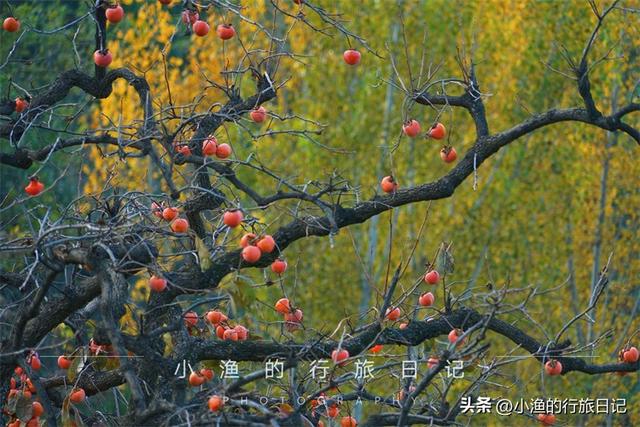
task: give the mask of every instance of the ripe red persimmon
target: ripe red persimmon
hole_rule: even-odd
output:
[[[211,136],[203,141],[202,148],[203,155],[207,156],[211,156],[216,155],[217,149],[218,148],[217,143],[217,139],[213,136]]]
[[[301,324],[298,322],[290,320],[290,318],[291,320],[293,315],[294,314],[290,313],[284,316],[284,326],[286,330],[290,332],[294,332],[300,328]]]
[[[393,308],[389,307],[386,311],[385,318],[392,321],[395,321],[399,319],[401,315],[401,309],[397,307]]]
[[[360,62],[361,58],[361,53],[354,49],[349,49],[345,51],[344,50],[343,57],[344,61],[349,65],[356,65]]]
[[[427,365],[428,363],[428,368],[431,369],[438,365],[439,361],[439,359],[438,358],[430,357],[428,360]]]
[[[237,334],[238,340],[241,341],[246,340],[248,337],[248,329],[241,325],[236,325],[235,328],[234,328]]]
[[[223,339],[226,340],[237,341],[238,339],[238,334],[236,330],[234,329],[226,329],[223,334]]]
[[[262,106],[257,107],[259,108],[254,109],[250,112],[250,116],[253,121],[257,123],[262,123],[266,118],[267,114],[266,109]]]
[[[223,223],[229,227],[234,228],[240,225],[244,218],[241,210],[228,210],[223,215]]]
[[[32,401],[32,417],[39,417],[44,414],[44,409],[43,405],[39,402],[38,401],[34,401],[33,403]]]
[[[69,400],[74,403],[80,403],[85,400],[86,396],[86,394],[83,388],[77,388],[73,389],[69,396]]]
[[[255,240],[257,236],[253,233],[248,233],[244,235],[243,236],[240,241],[240,246],[243,247],[243,248],[255,243],[254,240]]]
[[[327,416],[331,418],[333,418],[337,417],[339,413],[339,409],[337,405],[338,404],[334,404],[327,408]]]
[[[39,370],[41,367],[41,362],[38,356],[34,354],[34,355],[31,356],[30,361],[30,365],[33,370]]]
[[[29,184],[25,187],[25,191],[28,195],[32,196],[36,196],[41,193],[44,189],[44,184],[37,179],[39,178],[33,177],[30,180]]]
[[[398,401],[402,401],[405,399],[406,395],[405,391],[406,390],[402,389],[397,393],[397,399]],[[410,386],[408,390],[409,393],[413,393],[415,390],[415,386]]]
[[[266,235],[260,239],[257,243],[256,245],[262,252],[267,253],[271,253],[275,249],[276,243],[275,241],[271,235]]]
[[[632,346],[626,350],[625,350],[623,354],[623,358],[624,362],[629,363],[634,363],[638,361],[640,357],[640,356],[639,352],[637,348]]]
[[[25,100],[19,97],[15,99],[15,110],[17,113],[21,113],[23,111],[28,107],[29,103]]]
[[[408,121],[403,125],[403,131],[406,135],[410,137],[414,137],[418,135],[421,131],[421,127],[418,121],[412,119]]]
[[[121,21],[123,19],[124,15],[124,11],[122,7],[119,4],[115,6],[107,8],[105,12],[106,17],[109,22],[112,23],[117,23]]]
[[[289,313],[291,309],[290,302],[287,298],[280,298],[275,304],[275,310],[281,314],[285,314]]]
[[[194,33],[195,34],[200,37],[204,37],[205,36],[209,33],[210,29],[210,27],[207,22],[200,20],[196,20],[193,24],[192,28]]]
[[[224,159],[228,158],[231,154],[232,150],[230,145],[226,143],[222,143],[217,146],[216,155],[219,159]]]
[[[222,312],[214,310],[212,310],[207,312],[205,316],[208,322],[212,324],[213,325],[217,325],[227,320],[227,316],[222,313]]]
[[[349,354],[348,350],[344,349],[337,349],[332,351],[331,356],[332,359],[335,364],[340,364],[344,363],[345,360],[349,358]]]
[[[551,426],[555,424],[556,418],[554,414],[537,414],[537,419],[542,425],[547,426]]]
[[[217,27],[216,31],[219,37],[223,40],[228,40],[235,36],[235,31],[234,27],[230,24],[221,24]]]
[[[226,327],[222,325],[218,325],[216,328],[216,336],[220,339],[224,339],[224,332],[225,332],[227,328]]]
[[[224,402],[222,398],[221,397],[217,395],[212,395],[208,400],[208,406],[210,411],[214,412],[218,411],[224,406]]]
[[[190,156],[192,153],[188,145],[184,144],[186,145],[181,145],[176,148],[176,151],[184,156]]]
[[[197,313],[192,311],[188,311],[190,312],[185,313],[183,317],[186,326],[191,327],[196,325],[198,321],[198,317],[199,318]]]
[[[457,153],[454,147],[448,146],[444,147],[443,147],[440,153],[441,159],[446,163],[450,163],[454,162],[457,158]]]
[[[281,259],[276,259],[271,265],[271,269],[274,273],[279,274],[281,274],[285,272],[287,268],[287,263],[286,261]]]
[[[27,378],[25,381],[25,383],[28,389],[31,393],[36,393],[37,391],[37,390],[31,379]]]
[[[381,180],[380,185],[382,189],[385,193],[391,193],[396,191],[398,187],[398,183],[396,182],[392,176],[386,176]]]
[[[4,20],[3,25],[3,29],[8,32],[17,32],[20,28],[20,21],[13,17],[8,17]]]
[[[189,24],[193,25],[195,22],[199,20],[199,15],[197,11],[189,10],[184,10],[181,15],[182,22],[185,24]]]
[[[438,140],[444,139],[446,135],[446,130],[445,126],[441,123],[438,122],[431,127],[428,133],[429,137]]]
[[[57,360],[58,367],[65,370],[70,368],[72,364],[72,361],[63,355],[61,355]]]
[[[383,348],[383,345],[377,344],[379,345],[374,345],[374,346],[370,348],[370,352],[375,354],[381,352]]]
[[[162,217],[167,221],[171,221],[175,219],[178,215],[179,212],[177,208],[173,207],[166,207],[162,212]]]
[[[206,368],[204,368],[200,370],[200,375],[204,377],[206,381],[207,380],[212,380],[214,376],[214,371],[210,369]]]
[[[419,304],[422,306],[427,307],[433,305],[435,299],[434,295],[430,292],[429,292],[422,294],[419,298]]]
[[[548,375],[552,376],[559,375],[562,373],[562,363],[557,360],[553,359],[548,361],[545,364],[545,371]]]
[[[189,224],[187,220],[182,218],[176,218],[171,224],[171,228],[173,232],[178,233],[186,233],[189,227]]]
[[[261,251],[257,246],[249,245],[244,248],[243,249],[241,255],[244,261],[248,262],[249,263],[254,263],[258,261],[261,257],[262,252]]]
[[[191,372],[191,373],[188,380],[189,384],[194,387],[197,387],[203,384],[206,380],[206,378],[199,373],[197,372]]]
[[[463,344],[464,340],[459,340],[459,338],[463,333],[461,330],[456,328],[451,330],[448,335],[448,340],[450,343],[454,343],[458,342],[458,346]]]
[[[107,50],[103,51],[97,50],[94,53],[94,62],[98,67],[102,67],[103,68],[107,67],[111,64],[113,57],[112,59],[112,54]]]
[[[152,202],[150,208],[153,215],[159,218],[163,218],[162,211],[163,213],[163,210],[161,206],[157,203],[156,202]]]
[[[296,309],[292,312],[291,312],[284,314],[285,325],[294,326],[296,326],[302,322],[303,318],[303,314],[302,310],[298,309]]]
[[[150,278],[149,283],[151,289],[155,292],[161,292],[165,290],[167,286],[167,282],[166,279],[154,275]]]
[[[96,355],[104,351],[103,346],[98,345],[93,338],[92,338],[89,343],[89,350],[91,354],[96,354]]]
[[[427,273],[426,273],[424,277],[424,281],[429,284],[437,284],[440,278],[439,274],[436,270],[432,270]]]

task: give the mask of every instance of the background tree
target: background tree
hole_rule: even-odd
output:
[[[8,2],[2,15],[20,18],[20,31],[2,33],[3,136],[2,162],[2,323],[2,387],[19,389],[8,397],[8,412],[29,421],[35,408],[23,392],[28,379],[12,373],[17,364],[25,369],[48,423],[156,424],[243,423],[298,425],[352,416],[367,425],[451,424],[470,415],[460,413],[463,397],[627,397],[628,415],[557,416],[560,423],[635,423],[637,378],[593,374],[637,372],[638,363],[616,362],[618,352],[636,342],[638,300],[638,162],[634,160],[638,139],[638,11],[633,2],[464,5],[453,9],[445,2],[370,3],[363,6],[275,1],[240,6],[227,2],[188,2],[171,5],[149,2],[123,2],[125,19],[105,26],[106,4]],[[246,233],[274,235],[277,248],[253,264],[242,260],[238,241]],[[247,341],[219,340],[206,314],[216,309],[250,330]],[[312,360],[329,358],[339,346],[352,356],[346,366],[331,367],[331,383],[319,383],[308,376]],[[185,358],[194,370],[213,368],[216,377],[195,389],[176,375],[176,366]],[[156,217],[152,204],[176,207],[189,224],[187,233],[173,232],[169,222]],[[286,361],[287,375],[283,380],[264,380],[264,361],[277,356]],[[203,143],[211,136],[232,147],[232,157],[202,156]],[[353,366],[367,358],[376,361],[376,380],[358,381],[352,377]],[[238,360],[245,376],[237,381],[220,379],[220,360]],[[415,382],[401,380],[398,359],[418,359],[420,375]],[[195,12],[212,27],[205,37],[197,37],[181,18]],[[465,380],[456,380],[443,373],[448,360],[465,360]],[[46,191],[31,199],[21,191],[32,174],[44,182]],[[239,207],[245,215],[240,228],[223,224],[223,213]],[[105,69],[92,65],[95,49],[111,51],[114,61]],[[377,186],[384,175],[393,175],[400,189],[384,196]],[[436,121],[448,128],[444,142],[423,136]],[[361,64],[349,67],[340,57],[347,47],[361,51]],[[400,129],[411,118],[423,125],[418,138],[408,138]],[[236,35],[224,43],[216,34],[218,23],[233,23]],[[545,363],[552,358],[563,364],[561,378],[543,375]],[[294,306],[288,322],[272,305],[287,296]],[[455,146],[459,157],[452,165],[441,162],[442,144]],[[456,327],[466,332],[464,347],[451,345],[445,338]],[[436,288],[422,283],[423,275],[434,267],[443,274]],[[417,310],[418,297],[428,290],[436,296],[434,306]],[[268,267],[278,257],[286,257],[288,271],[278,276]],[[212,394],[227,399],[222,410],[210,411],[206,403]],[[151,274],[167,281],[166,290],[150,293]],[[501,417],[474,414],[471,422],[500,424]],[[250,113],[261,105],[268,110],[265,122],[255,123]],[[69,356],[72,366],[64,372],[54,362],[61,353]],[[401,307],[398,321],[382,320],[389,307]],[[29,107],[17,115],[15,97],[28,99]],[[528,410],[513,421],[524,424],[537,415]],[[44,367],[33,371],[31,352],[36,351]],[[196,325],[186,323],[190,311],[199,314]],[[90,398],[80,401],[74,388],[82,388]],[[377,344],[385,346],[377,354],[366,351]],[[305,311],[300,326],[294,309]]]

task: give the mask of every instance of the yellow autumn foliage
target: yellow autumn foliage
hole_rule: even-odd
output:
[[[348,314],[355,323],[366,277],[373,277],[372,287],[383,288],[388,258],[393,267],[406,258],[429,205],[427,228],[407,277],[408,282],[420,275],[442,241],[453,242],[455,262],[452,291],[459,296],[466,288],[483,293],[488,282],[497,287],[536,287],[542,291],[562,285],[554,294],[537,296],[528,302],[527,313],[539,323],[530,323],[520,315],[504,315],[540,340],[546,340],[541,328],[553,336],[566,321],[588,304],[593,269],[600,270],[612,253],[609,288],[594,315],[593,336],[613,331],[592,353],[581,353],[599,363],[613,361],[624,337],[639,329],[638,319],[629,317],[640,296],[640,205],[638,147],[625,135],[614,135],[579,123],[563,123],[536,131],[502,150],[478,169],[476,190],[470,177],[449,199],[403,207],[372,222],[345,229],[333,239],[304,239],[285,250],[291,270],[283,284],[304,312],[308,325],[329,333]],[[399,139],[401,124],[408,113],[426,126],[435,120],[439,111],[417,105],[404,112],[402,94],[388,89],[381,79],[392,79],[388,56],[394,56],[405,85],[410,79],[398,15],[402,11],[412,75],[417,77],[424,48],[428,65],[440,66],[439,77],[460,76],[455,48],[473,57],[492,133],[509,128],[535,113],[551,108],[582,106],[575,82],[553,70],[570,73],[560,54],[565,50],[577,61],[596,21],[587,5],[575,2],[506,1],[458,2],[440,1],[370,2],[319,2],[330,11],[338,7],[349,19],[348,28],[365,38],[383,59],[365,51],[359,67],[345,67],[341,57],[348,44],[343,36],[326,37],[285,17],[281,28],[291,27],[287,44],[299,58],[282,61],[278,76],[289,81],[267,108],[282,116],[293,113],[327,125],[316,142],[288,135],[252,140],[250,133],[226,123],[216,136],[233,144],[235,157],[245,159],[251,152],[265,165],[298,183],[325,178],[334,171],[348,179],[362,200],[374,195],[379,179],[392,171],[402,187],[435,180],[450,169],[439,158],[440,145],[432,141]],[[269,48],[265,37],[252,25],[230,15],[205,14],[212,33],[202,38],[186,35],[177,8],[162,8],[158,2],[132,1],[138,11],[110,33],[113,67],[127,66],[144,75],[150,85],[157,113],[167,115],[170,101],[180,115],[200,114],[227,101],[206,79],[224,84],[223,70],[249,64],[243,52]],[[530,360],[506,368],[511,376],[484,393],[496,397],[626,397],[629,425],[640,424],[637,375],[626,377],[573,374],[550,381],[540,376],[540,363]],[[599,108],[607,113],[626,100],[640,73],[636,62],[621,53],[640,49],[640,28],[635,15],[620,10],[604,25],[590,59],[609,56],[590,73],[593,93]],[[121,160],[94,149],[85,192],[99,192],[113,173],[113,184],[130,190],[168,189],[146,158]],[[134,90],[119,81],[112,96],[100,102],[89,121],[96,128],[135,123],[142,116]],[[474,126],[465,111],[445,109],[440,117],[450,130],[450,141],[461,155],[474,144]],[[261,272],[243,271],[239,282],[227,278],[221,288],[250,294],[269,306],[281,295],[278,287],[250,287],[265,281]],[[262,305],[248,303],[238,309],[247,323],[257,329],[277,318]],[[243,14],[252,21],[269,22],[268,2],[244,1]],[[241,168],[239,175],[265,195],[276,191],[273,181]],[[219,41],[215,36],[216,24],[231,20],[244,43]],[[290,218],[274,207],[256,215],[274,231]],[[490,335],[491,355],[502,355],[514,347],[504,339]],[[502,426],[500,419],[479,417],[474,422]],[[370,289],[369,306],[381,303],[380,293]],[[591,417],[586,425],[603,425],[605,416]],[[559,417],[569,425],[578,425],[580,416]],[[393,226],[393,251],[388,250],[390,215]],[[575,326],[564,337],[579,342]],[[243,80],[242,94],[249,95],[254,88]],[[170,119],[164,123],[171,132],[179,122]],[[525,425],[531,421],[516,417],[511,425]],[[257,134],[261,130],[247,121],[242,124]],[[294,13],[298,6],[286,3],[281,6]],[[178,170],[175,177],[180,185],[185,185]],[[577,323],[586,335],[587,322]],[[508,302],[519,304],[522,293]],[[452,391],[461,391],[466,384],[459,383]],[[603,196],[603,221],[598,220]],[[273,123],[276,130],[287,125]],[[604,167],[607,171],[602,193]]]

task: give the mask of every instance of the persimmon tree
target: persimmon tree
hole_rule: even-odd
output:
[[[323,328],[309,328],[309,313],[290,296],[291,282],[314,280],[297,276],[287,261],[287,247],[314,236],[332,239],[342,230],[403,206],[451,197],[494,153],[542,128],[572,121],[640,143],[637,93],[611,111],[602,111],[592,93],[590,72],[605,59],[591,53],[603,25],[623,9],[616,0],[604,7],[589,2],[596,22],[579,56],[563,53],[581,105],[546,110],[500,131],[493,128],[487,117],[482,81],[472,55],[458,52],[459,76],[441,76],[433,59],[423,57],[421,69],[409,68],[406,76],[396,66],[406,52],[377,52],[338,15],[310,1],[270,1],[261,20],[248,16],[242,6],[226,1],[183,1],[171,9],[176,22],[170,41],[206,38],[203,46],[222,46],[225,65],[218,76],[201,75],[207,85],[186,104],[175,104],[168,81],[160,103],[141,69],[111,66],[113,30],[128,12],[114,2],[99,0],[89,6],[83,4],[65,26],[45,30],[31,26],[27,17],[9,16],[3,29],[14,37],[4,65],[20,50],[24,39],[70,30],[95,33],[95,47],[79,49],[72,38],[68,55],[85,54],[94,66],[58,70],[46,86],[28,89],[15,82],[2,93],[19,94],[2,100],[0,165],[23,171],[25,191],[12,191],[0,205],[2,217],[2,329],[0,345],[1,390],[6,399],[3,417],[9,425],[105,424],[112,425],[327,425],[332,418],[342,425],[453,425],[460,421],[464,399],[473,399],[508,367],[526,358],[538,360],[542,375],[596,375],[639,371],[638,351],[631,338],[620,346],[620,360],[594,361],[581,355],[599,344],[601,336],[577,346],[568,336],[577,323],[587,321],[609,284],[609,263],[597,273],[588,306],[548,335],[503,319],[515,312],[537,325],[526,309],[530,300],[553,293],[535,286],[501,287],[458,293],[452,289],[453,259],[451,245],[427,243],[422,234],[429,220],[425,217],[408,254],[398,265],[392,265],[390,248],[385,281],[376,289],[377,303]],[[451,169],[436,180],[404,187],[401,175],[379,176],[381,191],[366,198],[341,175],[315,175],[307,182],[279,174],[276,168],[251,155],[242,158],[233,152],[238,140],[293,137],[320,141],[325,124],[296,112],[280,113],[270,107],[295,76],[281,74],[282,63],[306,60],[290,48],[290,35],[295,25],[344,44],[340,67],[363,67],[364,57],[390,62],[395,76],[385,82],[404,96],[403,123],[395,147],[414,137],[444,145],[439,155]],[[80,150],[99,150],[100,155],[125,165],[144,159],[160,178],[138,184],[134,192],[106,179],[100,192],[84,195],[63,206],[45,206],[38,201],[66,177],[65,158]],[[236,308],[237,300],[252,297],[247,288],[231,295],[221,284],[255,269],[263,269],[261,286],[279,288],[281,298],[256,307],[279,321],[246,321]],[[115,85],[124,80],[136,92],[136,119],[106,117],[102,126],[74,119],[87,113],[84,97],[102,100],[112,97]],[[464,152],[450,135],[456,124],[446,122],[450,109],[466,109],[475,127],[474,141]],[[221,377],[218,367],[224,361],[249,363],[253,370],[236,378]],[[465,367],[478,366],[470,382],[445,374],[453,361]],[[491,336],[502,336],[514,344],[507,356],[491,353]],[[364,379],[352,370],[372,354],[378,362]],[[172,68],[170,43],[161,48],[164,60],[149,67],[162,67],[166,76]],[[281,361],[282,378],[266,378],[265,362]],[[417,376],[404,378],[401,358],[417,363]],[[419,272],[409,267],[417,251],[430,259]],[[527,412],[525,416],[553,425],[555,414]],[[435,112],[433,123],[422,123],[415,117],[422,107]],[[319,382],[309,371],[323,361],[328,376]],[[53,164],[60,175],[46,181],[38,171]],[[34,142],[29,133],[46,129],[46,141]],[[395,384],[394,394],[385,396],[379,385]],[[170,7],[168,0],[138,8]],[[136,284],[142,280],[149,291],[141,296]],[[27,217],[29,231],[14,231]],[[370,402],[373,409],[356,410],[361,401]],[[63,117],[74,126],[52,126]],[[421,345],[443,338],[427,352]],[[331,70],[326,70],[327,90],[331,90]],[[335,296],[326,294],[327,309]],[[109,171],[115,182],[118,171]]]

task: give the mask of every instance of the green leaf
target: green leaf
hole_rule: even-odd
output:
[[[110,370],[114,370],[120,367],[120,358],[115,356],[113,357],[106,358],[105,369]]]
[[[75,352],[74,352],[71,358],[72,363],[67,371],[67,378],[70,383],[74,383],[76,379],[78,374],[82,369],[84,365],[83,363],[85,358],[85,348],[80,348]]]
[[[63,404],[61,410],[61,417],[62,425],[65,426],[70,426],[72,421],[70,415],[70,410],[71,406],[68,394],[64,399]]]
[[[443,243],[436,263],[437,265],[437,270],[442,274],[448,274],[454,272],[454,260],[453,256],[451,252],[451,244],[447,245]]]
[[[7,411],[11,414],[13,414],[16,412],[16,408],[18,397],[18,395],[14,395],[9,398],[8,399],[6,406]]]
[[[228,291],[232,298],[232,302],[234,307],[234,310],[238,311],[237,315],[242,315],[244,311],[251,307],[255,303],[256,299],[256,291],[254,287],[249,284],[243,284],[238,280],[233,282],[233,284],[228,287]]]
[[[425,340],[423,343],[423,348],[426,356],[428,356],[433,355],[434,347],[434,340]]]
[[[108,369],[108,365],[110,358],[106,357],[104,357],[106,356],[101,354],[99,355],[94,357],[90,357],[89,360],[90,360],[89,364],[90,364],[97,370],[106,370]]]
[[[196,236],[195,240],[195,244],[201,269],[206,270],[211,266],[211,254],[206,245],[200,238]]]
[[[81,427],[85,426],[85,425],[81,416],[80,415],[79,411],[75,410],[74,411],[74,416],[75,424],[77,427]]]

